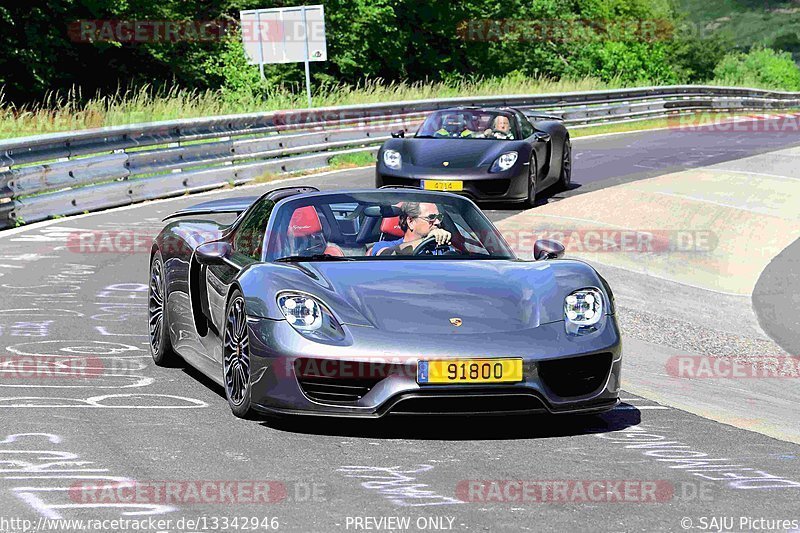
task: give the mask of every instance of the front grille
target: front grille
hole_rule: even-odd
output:
[[[602,353],[590,355],[538,362],[539,376],[547,388],[560,397],[572,397],[581,396],[593,393],[600,387],[604,385],[611,368],[613,353]]]
[[[351,404],[356,402],[366,395],[377,382],[368,380],[346,380],[326,378],[314,378],[305,377],[297,379],[301,388],[306,396],[313,400],[325,403],[344,404]]]
[[[378,383],[390,375],[401,373],[405,367],[391,364],[300,358],[295,361],[295,372],[300,388],[308,398],[322,403],[342,405],[354,404],[366,395]]]
[[[481,195],[488,196],[497,196],[504,195],[508,192],[511,182],[509,179],[496,179],[494,180],[481,180],[473,182],[474,186]]]
[[[388,411],[393,414],[495,414],[533,412],[542,412],[546,410],[541,400],[530,394],[498,394],[494,393],[465,395],[446,395],[438,391],[435,396],[413,395],[400,400]]]

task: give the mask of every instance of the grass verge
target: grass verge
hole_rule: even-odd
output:
[[[40,104],[19,107],[5,101],[0,91],[0,139],[101,127],[177,119],[300,108],[305,107],[305,94],[278,87],[266,97],[248,95],[232,95],[221,90],[200,92],[183,90],[175,88],[165,93],[156,92],[149,87],[143,87],[139,90],[85,99],[78,90],[64,94],[52,93]],[[439,83],[384,83],[381,79],[371,80],[357,86],[339,85],[327,85],[320,87],[314,97],[316,107],[465,96],[485,96],[550,93],[621,88],[623,84],[616,82],[603,82],[594,78],[551,80],[547,78],[510,77],[468,80],[453,84]]]

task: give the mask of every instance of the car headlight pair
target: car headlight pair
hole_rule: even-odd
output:
[[[315,340],[340,340],[344,338],[344,332],[341,326],[327,307],[310,295],[293,292],[283,292],[278,294],[277,301],[278,307],[289,324],[298,332]]]
[[[396,150],[386,149],[383,154],[383,161],[387,168],[396,170],[401,168],[402,164],[402,157],[400,153]]]
[[[489,172],[499,172],[508,170],[513,167],[516,162],[518,158],[518,153],[515,151],[510,151],[502,154],[495,160],[490,168]]]
[[[574,291],[565,298],[564,305],[564,313],[568,331],[575,333],[581,333],[593,331],[605,312],[602,293],[598,289],[592,288],[586,288]]]

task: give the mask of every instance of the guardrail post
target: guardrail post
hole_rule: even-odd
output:
[[[10,218],[11,213],[15,210],[15,204],[12,202],[5,202],[0,204],[0,229],[5,229],[14,225]]]

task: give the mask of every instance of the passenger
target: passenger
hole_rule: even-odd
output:
[[[476,133],[468,129],[466,125],[466,121],[463,115],[459,114],[446,114],[442,120],[442,125],[440,129],[434,132],[434,136],[438,137],[461,138],[470,137]]]

